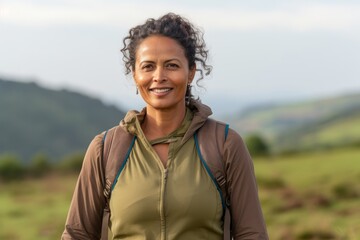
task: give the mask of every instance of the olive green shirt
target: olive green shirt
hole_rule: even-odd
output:
[[[219,240],[223,238],[222,219],[223,211],[220,195],[214,183],[203,166],[197,152],[194,139],[190,139],[183,144],[181,140],[189,127],[193,116],[192,112],[188,110],[182,124],[177,130],[165,137],[149,142],[142,131],[140,124],[144,117],[145,111],[141,113],[134,113],[134,117],[128,128],[137,138],[128,160],[118,179],[112,193],[110,204],[111,215],[109,227],[112,235],[111,239],[123,239],[136,240],[145,239],[149,240],[156,239],[162,240],[169,239],[183,240],[196,239]],[[165,168],[151,144],[169,142],[168,159]]]

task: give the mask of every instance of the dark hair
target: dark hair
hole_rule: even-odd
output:
[[[183,48],[190,67],[191,69],[197,61],[202,66],[195,71],[200,71],[200,77],[197,81],[203,79],[203,71],[205,71],[205,75],[209,75],[212,69],[211,65],[206,64],[208,56],[208,50],[206,49],[206,45],[203,38],[203,33],[186,19],[173,13],[169,13],[157,19],[150,18],[143,24],[130,29],[128,35],[123,39],[124,47],[120,50],[123,54],[123,60],[125,64],[125,73],[128,74],[135,69],[136,53],[139,44],[146,38],[153,35],[160,35],[172,38],[178,42]],[[191,96],[190,92],[186,96]]]

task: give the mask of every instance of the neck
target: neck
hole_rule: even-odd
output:
[[[176,130],[181,124],[185,116],[186,110],[185,106],[181,108],[176,110],[155,110],[148,107],[145,118],[142,124],[142,128],[145,135],[150,140],[165,136]]]

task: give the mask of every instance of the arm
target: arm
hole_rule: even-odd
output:
[[[103,135],[101,134],[93,139],[88,148],[85,156],[83,164],[75,189],[65,225],[65,229],[62,235],[61,240],[67,240],[74,239],[79,240],[100,239],[102,223],[102,218],[106,200],[103,194],[104,184],[104,167],[102,161],[102,141]]]
[[[257,187],[254,171],[253,163],[245,144],[239,135],[234,131],[230,129],[224,148],[225,165],[225,169],[227,177],[227,184],[229,196],[231,217],[232,233],[234,240],[246,239],[251,240],[263,240],[268,239],[267,232],[258,196]]]

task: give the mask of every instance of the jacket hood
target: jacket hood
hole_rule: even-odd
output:
[[[202,103],[198,100],[191,100],[189,107],[189,108],[193,113],[194,115],[191,123],[182,141],[183,142],[187,141],[190,137],[192,137],[195,132],[204,124],[207,119],[212,113],[211,108],[206,105]],[[143,108],[140,112],[136,110],[130,110],[122,120],[121,119],[120,125],[125,131],[130,133],[134,135],[136,131],[135,127],[136,117],[141,123],[142,121],[146,115],[146,108]]]
[[[191,100],[189,107],[192,112],[193,112],[194,116],[188,130],[185,135],[182,141],[182,142],[186,142],[189,138],[191,138],[198,129],[203,126],[206,121],[212,113],[212,111],[210,107],[202,103],[198,100]]]

